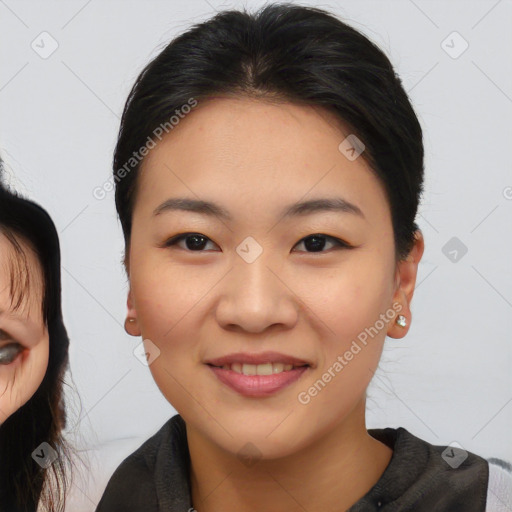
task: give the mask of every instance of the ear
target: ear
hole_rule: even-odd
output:
[[[393,297],[393,304],[399,304],[402,308],[399,310],[394,308],[398,314],[405,316],[408,324],[405,328],[398,325],[393,320],[388,329],[387,335],[392,338],[404,338],[410,328],[412,317],[410,306],[414,292],[417,276],[418,266],[424,251],[424,239],[421,230],[417,229],[415,233],[415,241],[412,249],[406,258],[397,262],[395,273],[395,291]]]
[[[127,300],[127,318],[125,322],[125,328],[126,332],[132,336],[141,336],[141,332],[140,328],[138,324],[137,313],[136,309],[134,305],[131,288],[130,286],[128,293]]]

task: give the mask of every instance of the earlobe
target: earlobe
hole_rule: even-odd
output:
[[[132,336],[141,336],[141,332],[138,323],[137,318],[137,314],[136,309],[133,303],[132,293],[130,288],[127,299],[127,317],[124,324],[125,331]]]
[[[409,329],[412,317],[409,305],[409,302],[405,293],[399,286],[394,295],[393,302],[393,309],[395,310],[396,314],[388,327],[387,336],[391,338],[398,339],[405,337]]]
[[[415,289],[418,267],[420,261],[424,251],[424,240],[421,230],[418,229],[415,233],[415,242],[407,258],[398,262],[396,266],[395,279],[395,292],[393,298],[394,308],[397,314],[387,333],[388,336],[396,339],[405,337],[410,327],[412,316],[410,306]]]
[[[127,317],[125,321],[124,327],[126,332],[130,335],[133,336],[140,336],[141,334],[139,327],[138,327],[136,318],[131,317]]]

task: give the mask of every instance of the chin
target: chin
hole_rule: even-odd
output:
[[[213,419],[209,416],[198,418],[192,422],[188,422],[193,428],[225,451],[240,459],[254,459],[271,460],[290,456],[303,448],[312,441],[312,432],[310,427],[302,421],[298,421],[297,415],[293,413],[287,418],[290,411],[267,412],[263,409],[249,411],[225,412],[217,407],[218,414]]]

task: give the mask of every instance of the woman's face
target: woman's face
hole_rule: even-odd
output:
[[[267,103],[246,99],[217,98],[201,104],[185,118],[146,157],[139,178],[128,263],[130,281],[129,314],[137,319],[130,333],[144,337],[152,374],[163,394],[191,427],[228,452],[237,453],[250,441],[266,459],[285,456],[320,439],[364,407],[365,391],[378,364],[386,334],[401,338],[407,330],[393,324],[398,310],[410,319],[408,300],[412,295],[417,262],[408,267],[409,296],[399,285],[399,267],[395,263],[392,221],[384,190],[363,159],[339,144],[351,133],[342,133],[331,115],[310,107]],[[230,216],[223,218],[203,212],[171,208],[165,201],[178,198],[212,202]],[[209,362],[232,354],[235,363],[292,361],[309,367],[290,370],[279,366],[243,367],[236,365],[214,370]],[[284,217],[283,213],[295,203],[322,199],[338,201],[338,209],[298,208]],[[166,241],[186,232],[201,235],[180,240],[166,247]],[[267,377],[240,376],[241,369],[245,373],[276,373]]]
[[[34,394],[42,382],[47,369],[49,353],[49,337],[47,328],[43,318],[41,309],[43,290],[42,272],[37,257],[27,244],[18,238],[18,242],[25,253],[27,261],[27,269],[22,280],[29,278],[29,293],[25,292],[20,307],[15,310],[12,298],[11,281],[12,271],[23,265],[12,265],[13,259],[18,257],[8,239],[0,232],[0,363],[0,420],[0,424],[26,403]],[[18,280],[20,276],[15,274],[14,279]]]

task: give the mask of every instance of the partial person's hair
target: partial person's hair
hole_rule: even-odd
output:
[[[143,170],[144,159],[133,157],[152,140],[158,143],[154,130],[164,127],[166,133],[170,133],[174,125],[170,120],[171,116],[180,117],[188,111],[191,98],[200,103],[214,96],[249,97],[277,103],[286,102],[319,107],[335,114],[338,120],[365,144],[362,155],[385,189],[391,212],[394,235],[396,260],[406,258],[413,246],[418,227],[415,218],[423,189],[424,167],[424,152],[422,130],[405,90],[389,59],[379,47],[358,31],[322,9],[285,3],[266,5],[254,14],[239,10],[223,11],[207,21],[193,26],[170,42],[140,73],[126,101],[113,160],[113,178],[116,184],[115,199],[125,241],[125,265],[130,241],[132,215],[136,197],[139,170]]]
[[[0,511],[33,512],[40,506],[47,512],[64,512],[66,491],[70,480],[73,450],[63,437],[62,432],[66,425],[66,414],[63,391],[64,375],[68,367],[68,356],[69,338],[62,318],[61,294],[60,248],[58,234],[52,219],[42,207],[24,198],[3,183],[3,165],[0,159],[0,233],[6,237],[13,249],[9,260],[10,276],[11,307],[16,311],[33,291],[30,282],[30,272],[23,244],[27,245],[36,255],[42,272],[44,288],[41,304],[43,319],[49,330],[49,359],[46,373],[40,386],[30,399],[0,425]],[[32,452],[43,442],[47,443],[58,453],[58,458],[47,468],[43,468],[32,458]]]

